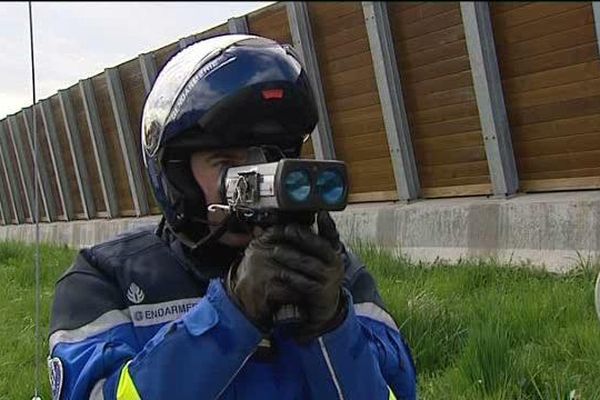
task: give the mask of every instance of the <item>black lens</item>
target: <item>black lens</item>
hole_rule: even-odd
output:
[[[343,176],[336,170],[328,169],[320,172],[317,179],[316,188],[321,198],[326,204],[331,205],[339,204],[343,199],[345,186]]]

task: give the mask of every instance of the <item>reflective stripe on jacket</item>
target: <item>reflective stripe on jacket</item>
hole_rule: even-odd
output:
[[[302,346],[276,331],[270,341],[263,340],[260,333],[230,300],[219,278],[200,279],[184,266],[176,248],[155,235],[152,230],[145,229],[81,251],[74,264],[57,283],[52,313],[50,343],[51,357],[59,359],[63,369],[59,394],[61,399],[226,399],[389,399],[416,399],[415,370],[409,350],[392,318],[385,310],[373,280],[356,256],[349,252],[344,256],[346,269],[344,292],[350,305],[346,318],[338,328]]]

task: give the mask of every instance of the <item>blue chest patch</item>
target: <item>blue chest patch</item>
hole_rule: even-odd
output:
[[[64,378],[64,370],[62,362],[58,357],[48,358],[48,369],[51,388],[52,396],[52,400],[59,400],[61,395]]]

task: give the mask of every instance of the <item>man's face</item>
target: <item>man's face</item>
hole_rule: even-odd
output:
[[[214,203],[221,203],[222,201],[219,194],[220,184],[219,178],[223,169],[235,166],[243,165],[247,161],[248,151],[244,148],[232,148],[226,149],[200,151],[193,153],[190,163],[194,178],[203,190],[206,198],[207,205]],[[219,241],[227,245],[234,247],[243,247],[247,246],[252,237],[250,234],[227,232],[220,237]],[[220,223],[227,215],[222,211],[208,212],[208,220],[216,224]],[[210,226],[211,231],[217,230],[217,226]]]

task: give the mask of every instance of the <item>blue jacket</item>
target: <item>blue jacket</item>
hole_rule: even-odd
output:
[[[228,297],[218,273],[210,275],[211,267],[198,269],[187,257],[178,241],[164,240],[148,229],[119,236],[114,240],[81,251],[74,264],[57,283],[51,321],[49,366],[54,399],[69,399],[295,399],[416,399],[415,369],[409,350],[393,320],[384,308],[373,279],[354,255],[348,251],[344,256],[346,272],[344,290],[350,307],[343,323],[336,329],[304,345],[299,344],[276,331],[271,338],[264,338]]]

